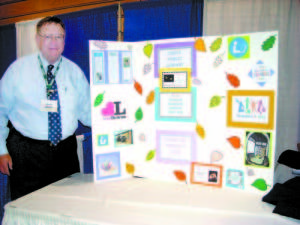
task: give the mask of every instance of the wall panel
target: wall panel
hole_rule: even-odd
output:
[[[118,1],[114,0],[0,0],[0,26],[3,25],[14,23],[26,20],[30,20],[46,16],[63,14],[71,12],[101,7],[114,4],[130,2],[136,2],[141,0],[122,0]]]

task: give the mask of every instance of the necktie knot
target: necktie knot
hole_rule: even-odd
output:
[[[47,75],[48,83],[52,78],[53,80],[53,75],[51,71],[54,67],[54,66],[50,64],[49,66],[48,64],[47,71]]]
[[[50,72],[51,74],[51,72],[54,67],[54,66],[50,64],[51,65],[48,65],[47,69],[48,68],[47,72]]]

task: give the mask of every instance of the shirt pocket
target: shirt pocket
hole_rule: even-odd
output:
[[[76,114],[76,112],[78,101],[78,96],[76,91],[76,87],[70,83],[63,83],[59,88],[58,86],[59,91],[59,95],[61,107],[62,109],[66,110],[65,113],[69,114],[71,113],[72,115]]]

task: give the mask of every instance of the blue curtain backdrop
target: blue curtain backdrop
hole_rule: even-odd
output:
[[[0,50],[1,48],[0,55],[0,80],[8,67],[12,62],[16,60],[16,33],[15,24],[10,24],[12,25],[0,26]],[[10,201],[10,198],[8,184],[8,178],[7,176],[0,173],[0,225],[2,224],[2,220],[4,211],[4,208],[3,208],[6,203]]]
[[[66,28],[66,42],[65,49],[63,54],[68,58],[78,64],[84,72],[89,82],[89,40],[117,40],[117,13],[118,7],[115,5],[111,6],[77,12],[61,15],[57,15],[64,21]],[[76,131],[76,135],[83,134],[91,132],[91,129],[84,126],[79,123],[79,127]]]
[[[0,79],[1,79],[4,73],[10,64],[15,60],[16,60],[16,29],[14,24],[9,24],[11,25],[0,26],[0,47],[1,51],[0,52]]]
[[[152,0],[140,2],[123,4],[124,15],[125,19],[124,30],[124,41],[134,41],[149,40],[174,38],[202,36],[202,26],[203,4],[204,6],[203,0]]]

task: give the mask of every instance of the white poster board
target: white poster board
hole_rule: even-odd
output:
[[[95,182],[138,176],[165,181],[184,182],[188,184],[205,185],[222,188],[226,187],[263,193],[269,190],[273,184],[274,158],[275,149],[278,66],[278,31],[256,33],[146,41],[134,42],[90,41],[90,70],[92,109],[93,157]]]

